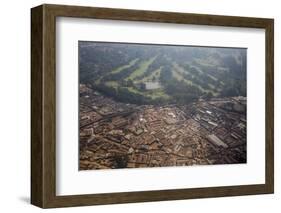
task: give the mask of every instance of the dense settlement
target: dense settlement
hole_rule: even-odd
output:
[[[208,101],[202,100],[186,105],[182,105],[172,104],[159,106],[155,105],[138,105],[119,102],[104,96],[100,93],[94,90],[88,85],[80,84],[80,130],[79,153],[80,158],[79,165],[80,170],[102,169],[125,168],[156,167],[198,165],[223,164],[246,163],[246,98],[241,96],[236,97],[218,98],[212,98]]]

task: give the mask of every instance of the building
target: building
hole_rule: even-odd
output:
[[[213,134],[207,136],[208,141],[212,143],[214,145],[219,147],[228,148],[228,145],[225,143],[215,135]]]
[[[145,90],[153,90],[162,88],[161,84],[159,83],[161,82],[146,82],[141,84],[141,88]]]

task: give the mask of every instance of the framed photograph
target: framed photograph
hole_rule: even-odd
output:
[[[42,5],[31,9],[31,62],[32,104],[31,179],[31,203],[42,208],[154,201],[274,193],[274,19],[148,11],[57,5]]]

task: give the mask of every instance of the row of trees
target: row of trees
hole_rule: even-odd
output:
[[[115,73],[110,73],[106,75],[102,78],[102,81],[119,81],[127,77],[136,70],[139,66],[139,61],[137,62],[133,65],[122,70],[122,71]]]
[[[192,85],[188,85],[184,82],[182,81],[178,81],[175,79],[171,79],[165,86],[165,90],[167,94],[171,96],[176,103],[184,104],[188,104],[192,102],[197,101],[198,99],[202,94],[200,90],[196,87]]]
[[[117,101],[128,103],[136,104],[140,105],[145,104],[157,104],[159,100],[157,101],[140,93],[135,92],[130,90],[129,88],[120,86],[116,87],[117,88],[110,87],[102,83],[101,84],[95,85],[93,85],[93,88],[105,95],[113,98]],[[164,100],[161,100],[162,104]]]
[[[158,55],[154,60],[148,67],[145,72],[141,75],[136,77],[135,80],[140,80],[151,75],[153,72],[154,71],[158,69],[162,66],[167,64],[168,62],[164,56],[162,55]]]

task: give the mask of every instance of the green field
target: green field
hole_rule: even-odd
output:
[[[154,61],[157,56],[156,56],[154,57],[153,57],[147,60],[142,61],[139,66],[139,68],[134,71],[131,75],[126,78],[126,80],[133,80],[137,77],[142,75],[147,69],[150,64]]]
[[[136,64],[136,62],[140,59],[136,59],[132,60],[129,64],[124,65],[112,70],[110,73],[116,73],[120,72],[126,68],[130,67],[135,64]]]
[[[98,43],[93,49],[86,45],[83,51],[85,58],[80,58],[80,72],[82,83],[89,83],[100,92],[114,97],[123,101],[134,102],[146,103],[169,102],[189,102],[199,98],[210,97],[236,96],[240,95],[245,96],[246,92],[246,51],[243,49],[192,47],[175,47],[171,46],[143,45],[103,44]],[[154,85],[150,83],[156,82],[161,88],[150,88],[146,85]],[[92,55],[95,57],[88,57]]]

